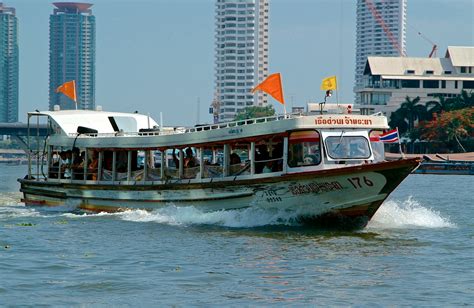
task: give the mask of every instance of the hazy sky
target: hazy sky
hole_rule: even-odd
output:
[[[159,113],[163,112],[165,125],[194,125],[198,119],[202,123],[213,121],[207,111],[214,92],[214,21],[215,0],[95,0],[92,8],[96,21],[97,46],[96,51],[96,105],[102,105],[104,110],[130,112],[137,110],[159,120]],[[332,75],[338,75],[339,91],[339,102],[352,102],[355,64],[355,0],[270,0],[270,49],[269,53],[270,73],[281,72],[287,106],[305,106],[308,101],[321,101],[323,94],[319,89],[322,78]],[[36,109],[44,110],[48,109],[48,59],[49,17],[53,9],[52,1],[38,0],[3,0],[4,5],[16,7],[19,21],[20,66],[20,121],[25,121],[26,112]],[[426,57],[431,50],[432,45],[418,35],[418,30],[439,46],[438,57],[444,57],[447,46],[474,46],[474,0],[408,0],[407,17],[407,54],[412,57]],[[276,102],[277,111],[283,110]],[[198,116],[198,99],[200,107]]]

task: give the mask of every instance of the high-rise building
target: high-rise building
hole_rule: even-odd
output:
[[[3,3],[0,3],[0,122],[18,122],[18,81],[19,77],[18,36],[18,22],[14,8],[4,6]]]
[[[77,104],[78,109],[95,109],[95,19],[90,8],[92,4],[84,3],[64,2],[52,3],[55,7],[52,15],[50,15],[50,53],[49,106],[51,111],[55,105],[59,105],[63,109],[75,109],[75,103],[65,96],[56,92],[57,87],[66,82],[72,80],[76,81]]]
[[[216,0],[216,20],[215,89],[216,95],[219,102],[219,121],[226,121],[232,120],[237,112],[248,106],[266,106],[268,97],[265,93],[259,92],[252,94],[251,89],[268,76],[268,36],[269,0]]]
[[[355,84],[356,100],[360,104],[360,97],[357,93],[357,90],[364,86],[363,75],[368,56],[406,56],[406,14],[407,0],[357,0],[356,57]]]

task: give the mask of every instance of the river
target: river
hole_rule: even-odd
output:
[[[472,196],[474,176],[410,175],[381,207],[366,229],[347,232],[317,230],[295,225],[282,213],[271,213],[249,209],[238,211],[203,213],[193,207],[177,208],[172,205],[155,212],[133,211],[116,214],[96,214],[68,213],[24,207],[19,201],[21,196],[16,178],[25,176],[26,166],[0,166],[0,306],[82,305],[146,306],[150,305],[207,306],[211,305],[242,306],[315,306],[458,306],[474,304],[474,204]]]

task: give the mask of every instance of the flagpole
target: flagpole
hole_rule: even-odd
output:
[[[405,159],[405,156],[402,150],[401,141],[400,135],[399,134],[398,127],[396,127],[398,140],[399,146],[399,151],[403,159],[404,157]]]

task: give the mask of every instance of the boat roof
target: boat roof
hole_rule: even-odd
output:
[[[141,129],[150,129],[159,126],[150,116],[136,113],[127,113],[100,111],[84,110],[62,110],[60,111],[46,111],[31,113],[30,114],[49,116],[62,130],[67,135],[76,134],[78,126],[81,126],[97,130],[99,134],[107,134],[116,133],[117,131],[130,132],[137,132]]]
[[[295,114],[278,115],[269,117],[251,119],[192,127],[162,128],[161,130],[139,131],[140,128],[148,128],[148,116],[137,114],[85,111],[80,112],[74,111],[53,111],[39,114],[49,116],[69,134],[53,134],[50,138],[50,145],[66,146],[77,142],[77,146],[100,148],[145,148],[220,143],[235,140],[247,140],[257,138],[261,136],[274,136],[285,134],[290,131],[311,129],[340,130],[379,130],[388,129],[387,118],[381,115],[331,114],[313,114],[309,115]],[[137,123],[136,129],[122,131],[118,132],[112,128],[109,118],[127,123],[132,119]],[[77,125],[97,129],[98,133],[85,134],[77,135]],[[151,127],[155,122],[150,118]]]

